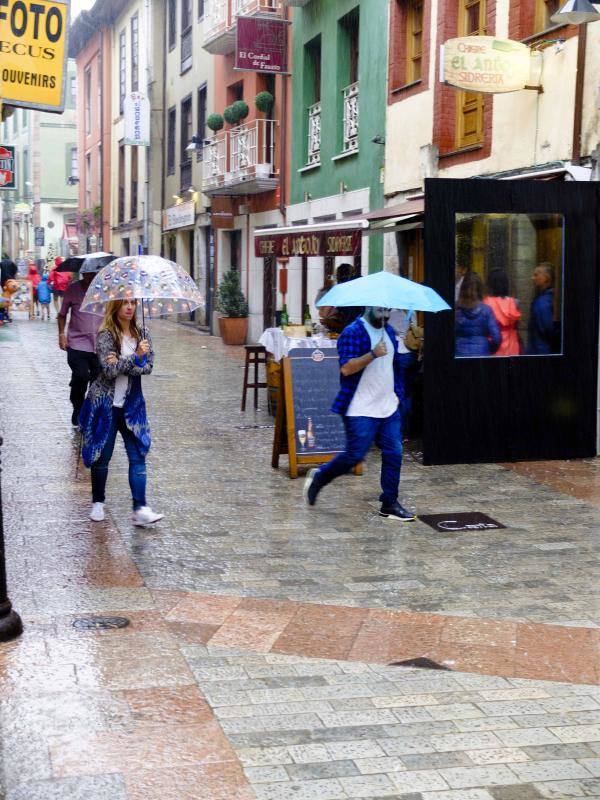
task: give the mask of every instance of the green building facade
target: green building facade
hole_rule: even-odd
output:
[[[336,214],[337,219],[356,210],[363,211],[378,209],[384,205],[383,182],[384,150],[387,92],[388,38],[388,0],[312,0],[306,6],[295,10],[293,21],[293,67],[292,153],[290,221],[295,222],[293,214],[305,214],[303,203],[314,220],[319,218],[309,212],[316,207],[323,218]],[[383,237],[373,236],[368,241],[368,271],[377,271],[383,267]],[[362,273],[367,273],[366,265],[362,263]],[[359,202],[363,208],[351,208]]]

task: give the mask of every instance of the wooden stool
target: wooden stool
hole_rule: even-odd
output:
[[[245,345],[246,354],[243,389],[241,407],[241,411],[244,412],[246,407],[246,399],[248,389],[254,389],[254,405],[255,411],[258,407],[258,389],[269,387],[267,382],[259,382],[259,365],[264,364],[266,370],[267,359],[267,355],[265,347],[261,345]],[[254,365],[254,380],[251,384],[248,379],[249,377],[249,369],[252,364]]]

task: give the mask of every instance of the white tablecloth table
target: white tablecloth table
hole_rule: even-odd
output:
[[[299,338],[286,336],[280,328],[268,328],[263,333],[259,339],[259,343],[264,346],[267,351],[272,354],[274,360],[278,362],[294,348],[333,348],[337,347],[337,341],[329,338],[327,335],[319,333],[308,337],[301,337]]]

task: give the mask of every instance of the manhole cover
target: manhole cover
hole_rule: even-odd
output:
[[[426,669],[451,671],[449,667],[438,663],[426,657],[418,657],[398,662],[395,662],[389,665],[391,666],[414,667]]]
[[[101,630],[108,629],[114,629],[127,627],[130,623],[130,619],[123,617],[116,617],[94,616],[96,617],[79,618],[73,622],[73,627],[79,629],[97,629]]]

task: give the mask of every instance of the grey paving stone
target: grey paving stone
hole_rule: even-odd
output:
[[[6,800],[128,800],[123,779],[120,775],[112,774],[113,775],[86,777],[64,778],[38,782],[27,782],[16,787],[6,795]]]
[[[289,781],[289,776],[285,769],[281,766],[257,766],[251,767],[247,766],[243,768],[249,781],[254,784],[269,783],[276,782]]]
[[[569,798],[592,798],[595,800],[600,796],[600,781],[592,779],[584,781],[557,781],[538,783],[534,784],[535,789],[539,791],[541,796],[550,800],[566,800]]]
[[[593,776],[588,770],[579,763],[573,759],[563,760],[555,760],[524,763],[518,763],[511,764],[511,769],[523,783],[532,783],[536,782],[585,779]]]
[[[576,726],[565,726],[551,729],[551,731],[560,741],[570,743],[587,742],[600,741],[600,725],[578,725]]]
[[[473,762],[465,753],[456,751],[454,752],[440,752],[421,754],[404,754],[400,757],[407,769],[415,771],[418,770],[429,770],[440,769],[444,767],[465,766],[471,766]]]
[[[553,732],[544,728],[524,728],[526,729],[504,730],[498,730],[495,732],[498,738],[502,741],[504,745],[520,747],[528,746],[552,744],[557,744],[560,740]]]
[[[554,745],[528,746],[522,748],[532,761],[540,761],[554,759],[581,759],[594,757],[594,751],[591,744],[584,744],[578,743],[572,744],[563,743]]]
[[[483,767],[461,767],[442,769],[440,773],[452,788],[486,787],[496,785],[509,785],[517,782],[515,774],[509,768],[504,765],[495,765]]]
[[[290,764],[286,765],[286,770],[291,781],[303,781],[315,779],[337,778],[342,777],[359,775],[360,771],[352,760],[339,760],[326,763],[306,763]]]
[[[490,787],[488,790],[494,800],[540,800],[545,796],[534,785],[514,785],[512,786]]]
[[[314,780],[303,782],[264,784],[257,784],[253,788],[258,800],[288,800],[292,799],[297,800],[347,800],[348,795],[344,791],[336,779],[330,780]]]
[[[381,774],[373,774],[371,775],[362,775],[354,777],[344,777],[340,778],[340,782],[348,797],[353,798],[376,798],[394,791],[396,788],[388,776]]]
[[[418,792],[442,790],[446,790],[450,787],[439,772],[432,770],[423,770],[421,771],[409,771],[402,773],[394,773],[390,776],[396,787],[401,792]]]

